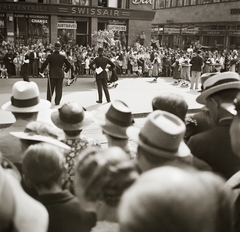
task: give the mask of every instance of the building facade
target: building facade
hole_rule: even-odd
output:
[[[189,47],[190,44],[198,43],[204,47],[209,48],[217,48],[221,50],[226,49],[240,49],[240,1],[220,0],[155,0],[153,7],[156,11],[156,15],[152,23],[152,37],[157,38],[162,46],[181,48],[183,49]]]
[[[152,0],[1,0],[0,5],[0,42],[4,39],[20,45],[24,45],[37,44],[41,43],[45,45],[59,41],[63,43],[76,43],[80,45],[96,45],[97,41],[92,36],[93,33],[100,30],[110,29],[118,33],[121,39],[125,39],[127,45],[132,45],[139,37],[143,30],[146,35],[146,43],[150,43],[151,37],[151,23],[156,13],[152,9]]]

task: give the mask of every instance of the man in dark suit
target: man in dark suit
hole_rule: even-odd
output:
[[[71,67],[71,65],[64,55],[61,55],[59,52],[61,47],[60,43],[56,43],[54,48],[55,50],[52,54],[48,55],[47,59],[43,62],[40,72],[41,76],[43,72],[47,66],[48,64],[49,66],[49,74],[47,90],[47,100],[51,102],[51,99],[55,88],[56,94],[55,101],[55,105],[59,105],[62,97],[62,91],[64,75],[63,68],[64,63],[66,66],[65,72],[67,73]]]
[[[99,48],[98,50],[99,56],[94,59],[90,64],[89,66],[92,70],[96,71],[96,79],[98,90],[98,98],[99,96],[97,103],[102,103],[102,90],[103,88],[106,98],[107,102],[111,102],[110,97],[108,90],[107,83],[107,73],[105,69],[108,64],[112,67],[109,68],[113,69],[115,67],[114,63],[107,58],[103,56],[103,48]]]
[[[191,65],[192,63],[191,73],[192,71],[191,80],[191,84],[190,89],[193,89],[195,83],[195,87],[196,91],[198,89],[198,85],[202,70],[202,69],[204,65],[202,57],[200,56],[201,52],[201,50],[198,50],[197,53],[197,55],[192,58],[190,62]]]
[[[213,171],[228,179],[235,173],[240,170],[240,157],[234,154],[231,145],[229,129],[232,122],[232,115],[220,107],[224,103],[231,103],[236,96],[239,91],[240,93],[240,80],[238,74],[234,72],[225,72],[223,73],[218,73],[214,75],[209,75],[209,78],[203,82],[203,90],[196,100],[198,103],[203,104],[208,108],[211,126],[211,128],[205,131],[192,136],[188,141],[188,145],[193,155],[203,160],[211,167]]]

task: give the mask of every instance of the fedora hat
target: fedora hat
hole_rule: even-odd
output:
[[[84,127],[88,126],[92,123],[92,119],[90,113],[86,111],[83,110],[85,109],[76,102],[69,102],[67,103],[66,103],[60,108],[56,111],[52,113],[51,118],[52,122],[58,127],[64,130],[66,130],[70,131],[83,129]]]
[[[203,82],[202,91],[200,95],[196,98],[196,101],[201,104],[206,104],[206,99],[211,95],[217,92],[228,89],[240,89],[240,82],[239,75],[235,72],[225,72],[221,73],[216,73],[216,74],[211,76],[208,78]]]
[[[143,127],[142,128],[134,127],[128,127],[127,132],[128,136],[138,143],[138,145],[148,152],[154,155],[165,158],[186,157],[191,156],[190,150],[187,146],[183,141],[184,134],[186,129],[185,125],[181,119],[174,115],[166,111],[156,110],[149,114]]]
[[[49,143],[51,144],[67,150],[70,150],[71,148],[65,144],[58,140],[58,133],[55,127],[47,123],[38,121],[33,121],[29,123],[26,125],[24,132],[10,132],[10,134],[18,138],[25,140],[29,140],[43,142]]]
[[[55,43],[54,47],[56,48],[60,48],[61,46],[62,45],[58,42],[56,43]]]
[[[221,106],[223,108],[227,111],[233,115],[237,115],[240,111],[240,93],[238,93],[238,94],[234,100],[233,103],[222,103]]]
[[[131,111],[129,107],[123,102],[119,100],[117,100],[112,103],[107,111],[108,112],[100,111],[92,111],[92,117],[94,121],[95,122],[102,127],[102,129],[105,133],[115,137],[120,138],[127,139],[128,137],[126,133],[126,129],[134,123],[133,116]]]
[[[1,106],[2,110],[21,113],[32,112],[36,112],[50,108],[51,104],[49,101],[41,99],[40,98],[39,88],[35,82],[31,82],[19,81],[13,85],[12,90],[12,94],[11,101],[8,102]]]

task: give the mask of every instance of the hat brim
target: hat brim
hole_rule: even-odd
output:
[[[191,152],[187,145],[186,145],[184,141],[182,141],[180,142],[178,150],[175,152],[170,152],[163,150],[155,148],[144,143],[139,136],[141,129],[141,128],[131,126],[127,129],[127,133],[128,137],[132,139],[141,147],[145,150],[154,155],[168,159],[173,158],[178,158],[176,157],[182,158],[191,156]]]
[[[8,102],[2,105],[2,110],[21,113],[31,113],[40,111],[48,109],[51,107],[51,103],[49,101],[42,99],[40,99],[40,101],[37,105],[29,107],[16,107],[12,105],[11,101]]]
[[[48,136],[39,135],[31,134],[23,132],[10,132],[10,134],[18,138],[25,140],[30,140],[35,141],[44,142],[57,146],[66,150],[70,150],[71,148],[67,145],[61,142],[56,139],[52,138]]]
[[[235,81],[237,82],[232,82],[219,85],[208,89],[201,92],[201,96],[200,94],[196,99],[197,102],[201,104],[206,104],[206,99],[211,95],[222,90],[231,89],[240,89],[240,82],[239,82]]]
[[[95,123],[100,126],[105,133],[118,138],[128,139],[128,134],[127,136],[126,131],[128,127],[119,126],[113,123],[106,118],[106,113],[101,111],[92,111],[92,118]]]
[[[54,111],[51,115],[51,119],[54,124],[59,128],[63,129],[61,130],[66,130],[70,131],[75,130],[80,130],[88,126],[93,122],[91,117],[91,113],[86,111],[84,111],[84,118],[81,122],[74,124],[67,123],[62,121],[59,116],[59,112],[58,111]]]
[[[237,110],[234,108],[236,108],[234,104],[230,103],[223,103],[222,102],[221,107],[227,111],[231,114],[235,116],[236,114],[237,116]]]

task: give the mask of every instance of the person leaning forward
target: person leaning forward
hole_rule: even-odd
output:
[[[98,98],[99,96],[97,103],[102,103],[102,90],[103,88],[106,98],[107,102],[111,102],[110,97],[107,86],[107,73],[105,69],[108,64],[112,67],[109,68],[113,69],[115,66],[113,62],[108,59],[108,58],[103,56],[103,48],[99,48],[98,51],[99,56],[94,59],[90,64],[89,66],[92,70],[96,71],[96,81],[98,89]],[[94,66],[95,64],[95,68]]]
[[[63,66],[65,63],[66,67],[65,72],[67,73],[71,67],[71,65],[64,55],[62,55],[59,53],[61,46],[59,43],[55,43],[55,50],[52,54],[48,55],[47,59],[44,62],[40,70],[40,75],[44,71],[48,64],[49,64],[49,76],[47,88],[47,100],[51,102],[51,99],[55,88],[56,94],[55,101],[55,105],[59,105],[62,97],[62,86],[64,77]]]

